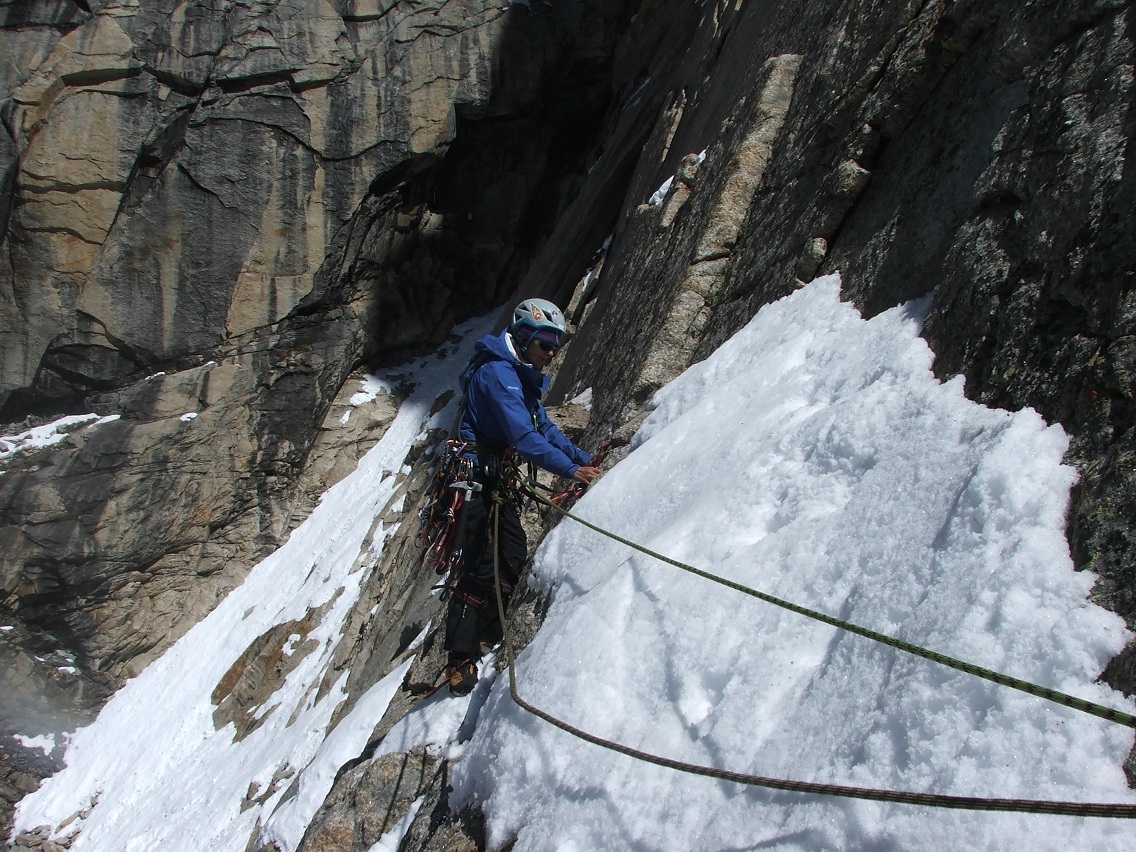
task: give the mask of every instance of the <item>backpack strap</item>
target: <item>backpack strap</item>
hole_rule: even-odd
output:
[[[467,388],[475,372],[483,365],[493,359],[493,355],[486,350],[473,353],[459,377],[459,384],[461,391],[461,396],[454,420],[449,430],[449,437],[459,437],[460,425],[465,413],[466,408]]]

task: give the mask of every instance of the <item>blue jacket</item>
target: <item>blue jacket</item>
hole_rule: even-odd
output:
[[[581,465],[591,465],[592,457],[570,441],[550,419],[540,400],[550,381],[548,377],[519,359],[510,348],[507,330],[499,335],[488,335],[476,343],[472,364],[482,363],[474,369],[465,388],[466,398],[459,433],[463,440],[476,442],[491,452],[503,450],[506,445],[512,445],[522,457],[561,477],[570,478]]]

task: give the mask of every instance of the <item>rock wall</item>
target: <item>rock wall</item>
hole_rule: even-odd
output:
[[[478,0],[259,2],[9,0],[0,4],[0,421],[7,436],[63,415],[94,412],[119,419],[73,430],[61,444],[0,459],[0,625],[0,651],[19,663],[3,667],[4,713],[0,733],[28,733],[29,713],[45,731],[67,729],[196,622],[301,520],[321,494],[379,434],[392,412],[377,410],[341,428],[335,401],[354,370],[391,362],[439,344],[455,322],[501,305],[581,182],[586,152],[608,105],[612,48],[629,17],[622,3],[571,3],[536,9]],[[0,768],[36,760],[14,746]]]
[[[554,1],[501,7],[471,2],[214,3],[204,4],[1,3],[0,51],[20,59],[4,69],[0,167],[2,391],[7,418],[90,410],[123,418],[73,436],[71,446],[10,462],[0,484],[0,568],[6,615],[77,658],[90,700],[185,629],[283,535],[342,465],[311,448],[360,453],[367,435],[336,436],[329,410],[353,367],[436,344],[453,322],[525,292],[568,303],[578,330],[559,367],[553,402],[593,388],[593,413],[583,441],[629,437],[653,391],[718,345],[763,306],[822,273],[840,269],[846,295],[869,315],[934,291],[924,330],[942,377],[963,374],[971,397],[995,406],[1032,406],[1073,435],[1068,459],[1082,472],[1068,521],[1075,563],[1098,574],[1096,596],[1136,626],[1136,571],[1133,409],[1136,327],[1132,92],[1136,37],[1132,0],[846,0],[830,3],[646,0],[635,4]],[[382,827],[362,813],[432,790],[407,843],[437,849],[456,833],[477,846],[477,814],[447,814],[444,764],[412,754],[386,768],[346,767],[305,842],[307,848],[367,848]],[[385,671],[409,628],[429,617],[407,541],[401,539],[376,577],[341,655],[358,696]],[[1105,674],[1117,688],[1136,692],[1136,650],[1128,649]],[[410,766],[414,790],[382,786]],[[527,600],[518,611],[539,622],[540,602]],[[381,620],[366,616],[376,599],[390,604]]]
[[[608,101],[607,70],[620,10],[576,4],[543,16],[481,2],[418,3],[342,2],[93,3],[10,3],[0,6],[0,49],[22,61],[6,64],[0,85],[6,140],[0,280],[0,400],[6,420],[90,411],[121,416],[119,422],[74,436],[62,451],[20,455],[0,484],[1,577],[8,607],[68,638],[90,669],[120,675],[189,626],[287,531],[295,511],[294,487],[329,406],[353,366],[438,343],[455,321],[500,303],[577,179],[582,150]]]

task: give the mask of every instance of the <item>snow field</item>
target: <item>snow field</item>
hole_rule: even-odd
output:
[[[961,379],[940,384],[931,373],[932,353],[917,335],[925,302],[894,309],[867,321],[839,298],[839,280],[831,275],[768,307],[717,352],[660,391],[627,459],[592,488],[577,510],[590,521],[669,556],[783,598],[995,670],[1132,712],[1132,703],[1093,680],[1128,638],[1120,618],[1087,602],[1093,575],[1074,572],[1063,533],[1073,470],[1061,463],[1068,438],[1032,411],[995,411],[966,400]],[[1120,767],[1134,740],[1131,730],[922,660],[719,587],[564,520],[539,550],[533,579],[554,597],[545,625],[517,664],[521,696],[590,733],[679,760],[775,777],[958,795],[1135,802]],[[477,800],[487,811],[490,842],[496,848],[516,838],[516,849],[922,848],[1130,848],[1134,829],[1123,821],[951,811],[778,793],[671,772],[578,741],[513,706],[502,678],[455,773],[456,805]]]

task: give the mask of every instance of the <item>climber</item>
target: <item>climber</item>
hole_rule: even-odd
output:
[[[601,473],[589,454],[574,444],[551,421],[540,400],[550,381],[543,372],[562,345],[566,334],[563,315],[557,306],[543,299],[526,299],[516,307],[511,325],[499,335],[488,335],[479,341],[464,375],[465,399],[459,438],[469,443],[469,452],[476,455],[476,476],[483,489],[473,493],[463,509],[464,566],[449,604],[446,625],[449,690],[456,695],[467,695],[477,683],[480,646],[497,644],[502,634],[495,593],[491,517],[494,495],[498,495],[497,550],[503,604],[507,605],[509,595],[518,580],[527,555],[527,538],[520,521],[520,500],[510,489],[504,456],[509,448],[519,457],[564,478],[587,485]]]

